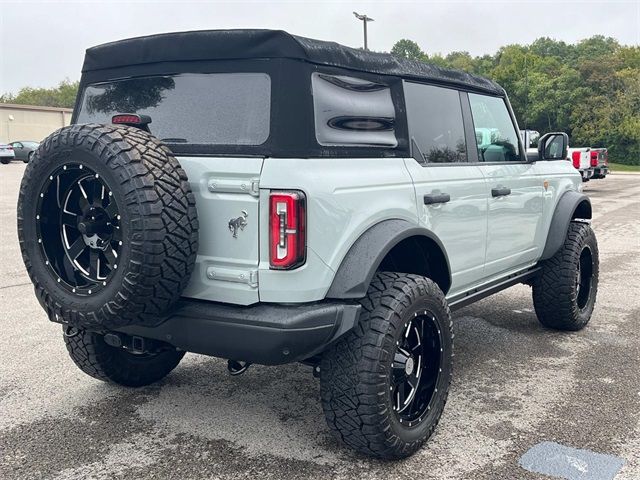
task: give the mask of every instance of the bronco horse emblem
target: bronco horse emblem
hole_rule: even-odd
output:
[[[228,227],[234,238],[237,238],[238,230],[243,230],[247,225],[247,221],[248,213],[244,210],[241,211],[241,216],[236,218],[232,218],[228,223]]]

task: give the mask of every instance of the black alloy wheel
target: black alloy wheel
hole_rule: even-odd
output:
[[[417,313],[408,323],[401,337],[397,342],[392,365],[393,376],[390,387],[391,401],[395,413],[399,421],[411,427],[421,422],[431,408],[431,404],[434,394],[437,390],[438,379],[441,372],[442,351],[441,342],[441,334],[433,314],[426,310],[419,314]]]
[[[591,250],[588,245],[585,245],[582,250],[577,267],[576,280],[576,299],[577,305],[580,310],[584,310],[589,303],[592,290],[593,266],[593,256]]]
[[[37,206],[36,225],[38,240],[47,265],[53,272],[59,284],[71,292],[80,295],[92,295],[108,284],[117,269],[123,238],[118,207],[111,190],[103,178],[89,167],[76,163],[63,164],[54,170],[42,187]]]

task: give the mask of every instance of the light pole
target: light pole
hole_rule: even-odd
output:
[[[368,50],[367,31],[367,23],[370,22],[374,21],[374,19],[369,17],[365,14],[361,15],[354,11],[353,13],[357,19],[363,21],[364,33],[364,50]]]

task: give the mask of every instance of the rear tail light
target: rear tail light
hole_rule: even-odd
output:
[[[13,146],[10,146],[10,145],[6,147],[8,150],[14,150]]]
[[[593,167],[597,167],[598,165],[598,152],[594,151],[592,151],[591,154],[591,166]]]
[[[580,167],[580,162],[581,152],[577,151],[573,151],[575,152],[572,152],[572,158],[573,166],[577,169],[581,168]]]
[[[298,191],[272,191],[270,195],[270,237],[269,241],[270,247],[270,265],[272,269],[292,269],[304,264],[306,256],[306,200],[304,194]]]

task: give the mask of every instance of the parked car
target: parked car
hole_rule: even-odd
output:
[[[591,148],[590,156],[591,166],[594,170],[592,179],[605,179],[609,172],[608,163],[608,152],[606,148]]]
[[[15,160],[21,160],[26,163],[31,160],[35,150],[39,147],[39,142],[31,141],[16,141],[9,143],[13,148],[15,155]]]
[[[572,165],[579,171],[582,177],[582,181],[585,182],[589,181],[592,177],[594,173],[594,169],[591,165],[591,155],[589,147],[580,147],[578,148],[569,148],[567,154],[567,160],[571,161]]]
[[[506,92],[489,79],[267,29],[164,34],[110,43],[87,50],[72,125],[52,133],[26,168],[18,200],[18,232],[22,256],[40,302],[51,321],[61,324],[69,356],[83,372],[100,380],[133,387],[154,383],[169,374],[188,351],[227,359],[230,374],[241,374],[253,363],[272,365],[303,361],[319,377],[321,402],[330,428],[345,443],[365,454],[390,459],[405,458],[418,450],[435,429],[447,400],[453,365],[453,324],[450,312],[520,282],[531,285],[536,316],[546,328],[578,331],[588,324],[594,307],[598,282],[598,251],[589,198],[580,192],[582,180],[567,158],[568,136],[553,132],[540,138],[537,157],[528,160]]]
[[[16,154],[15,153],[12,146],[5,143],[0,143],[0,163],[5,165],[15,158]]]

